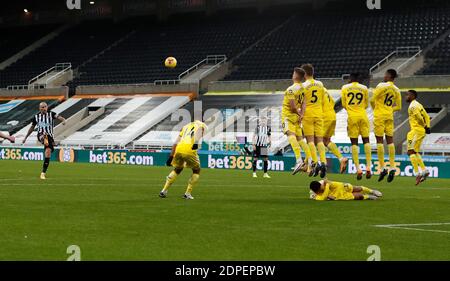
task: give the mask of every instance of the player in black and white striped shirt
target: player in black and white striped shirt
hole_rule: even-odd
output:
[[[267,124],[267,118],[262,118],[259,123],[255,130],[253,138],[253,177],[256,178],[257,176],[256,171],[258,158],[263,157],[264,169],[264,173],[263,178],[270,178],[267,172],[268,168],[268,148],[271,142],[271,128]]]
[[[48,106],[45,102],[41,102],[39,106],[40,112],[35,115],[30,128],[22,143],[25,143],[30,134],[34,131],[35,127],[37,127],[37,138],[40,143],[44,145],[44,154],[45,158],[44,160],[43,169],[40,178],[42,179],[46,179],[45,175],[49,165],[50,161],[51,154],[54,150],[54,146],[55,146],[53,130],[54,130],[54,119],[57,119],[61,121],[63,125],[65,125],[65,120],[66,119],[52,111],[48,111]]]

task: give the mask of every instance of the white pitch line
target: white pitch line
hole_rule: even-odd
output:
[[[77,184],[57,183],[42,182],[39,182],[35,183],[22,183],[24,184],[19,183],[3,184],[0,183],[0,187],[19,186],[40,186],[38,187],[47,186],[123,186],[123,184],[121,183],[81,183]],[[207,187],[228,187],[228,185],[220,184],[221,185],[213,184],[209,184],[205,183],[204,185]],[[131,184],[131,186],[139,187],[142,186],[149,186],[152,184],[144,183],[140,183],[136,184]],[[246,187],[259,187],[263,188],[266,186],[256,185],[246,185]],[[277,185],[277,187],[282,187],[280,188],[287,187],[291,187],[293,186]],[[164,182],[162,181],[157,181],[163,184]]]
[[[393,224],[377,225],[374,226],[378,227],[392,227],[413,226],[428,226],[445,225],[450,225],[450,222],[444,222],[442,223],[427,223],[409,224]]]
[[[445,222],[443,223],[429,223],[409,224],[396,224],[378,225],[374,225],[375,227],[384,228],[394,229],[411,230],[420,231],[431,232],[446,233],[450,233],[450,231],[442,230],[426,229],[410,227],[408,226],[435,226],[446,225],[450,225],[450,222]]]

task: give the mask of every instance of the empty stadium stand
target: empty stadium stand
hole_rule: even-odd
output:
[[[79,69],[80,76],[69,85],[112,84],[127,84],[152,82],[158,80],[177,79],[179,74],[209,55],[225,55],[230,58],[250,45],[282,22],[282,17],[270,16],[263,22],[254,17],[238,18],[231,15],[206,18],[204,16],[194,15],[179,18],[164,24],[141,18],[134,19],[122,24],[135,26],[135,31],[127,39],[89,63]],[[176,69],[168,69],[163,66],[164,59],[169,56],[178,57],[178,65]]]
[[[418,74],[433,75],[441,75],[450,74],[450,34],[447,38],[431,50],[427,55],[427,63],[424,69],[423,68]]]
[[[281,79],[290,77],[292,68],[302,63],[312,62],[316,67],[316,73],[318,77],[339,77],[343,74],[356,71],[366,73],[374,65],[398,47],[415,46],[425,47],[450,27],[450,18],[448,10],[426,9],[420,11],[381,13],[363,13],[336,16],[327,14],[309,15],[299,15],[281,29],[258,44],[245,54],[234,61],[237,70],[231,73],[225,80],[238,80]]]
[[[22,50],[35,41],[39,39],[52,31],[59,26],[56,24],[44,24],[46,25],[29,26],[7,27],[0,27],[0,63]]]
[[[0,72],[0,89],[11,85],[22,85],[27,84],[30,79],[48,69],[58,63],[71,62],[73,68],[77,68],[81,64],[105,49],[130,31],[130,27],[125,25],[116,24],[111,20],[98,20],[94,21],[87,21],[66,30],[47,43]]]

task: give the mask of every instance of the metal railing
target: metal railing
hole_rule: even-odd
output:
[[[203,65],[208,64],[214,64],[214,66],[203,73],[200,77],[200,79],[204,78],[208,74],[216,69],[225,62],[226,62],[227,58],[226,55],[208,55],[206,58],[196,64],[185,71],[178,75],[178,79],[166,80],[155,80],[154,83],[156,85],[170,85],[179,84],[182,78],[187,75],[198,69]]]
[[[185,76],[200,68],[200,66],[207,64],[213,64],[216,66],[223,64],[227,59],[226,55],[208,55],[206,58],[196,64],[180,74],[178,77],[179,81],[180,80]]]
[[[11,91],[18,90],[28,90],[28,91],[40,89],[45,89],[46,87],[46,85],[44,84],[35,84],[31,85],[8,85],[6,89]]]
[[[153,84],[156,85],[175,85],[180,83],[180,80],[176,80],[175,79],[171,80],[155,80]]]
[[[371,74],[382,65],[386,63],[387,63],[393,59],[398,57],[401,54],[405,54],[408,56],[412,53],[416,54],[413,56],[415,56],[422,51],[421,50],[420,46],[407,46],[405,47],[398,47],[384,58],[381,60],[376,64],[369,69],[369,73]]]
[[[49,81],[56,78],[58,76],[70,69],[71,69],[72,66],[71,63],[65,62],[67,63],[58,63],[54,66],[42,73],[36,76],[29,80],[28,84],[30,85],[47,76],[49,73],[57,71],[55,72],[58,72],[47,79],[45,84],[48,84]]]
[[[399,66],[397,68],[397,72],[400,72],[402,70],[408,65],[414,61],[421,55],[422,51],[423,50],[420,50],[418,51],[412,56],[407,60]]]

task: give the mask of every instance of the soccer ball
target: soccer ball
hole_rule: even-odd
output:
[[[170,68],[175,68],[177,64],[177,60],[173,57],[167,57],[165,60],[165,67]]]

